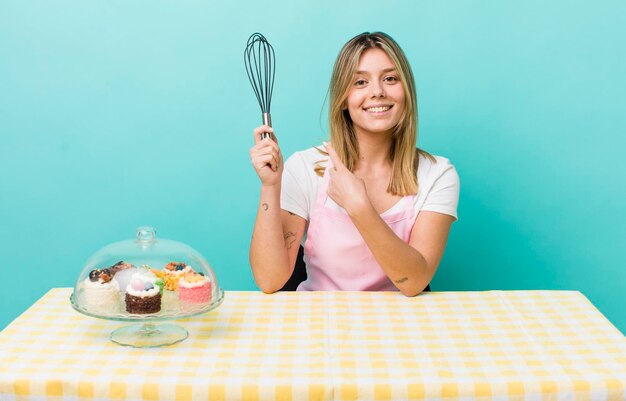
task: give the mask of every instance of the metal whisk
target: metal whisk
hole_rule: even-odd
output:
[[[264,125],[272,126],[270,112],[271,100],[273,89],[275,73],[275,56],[273,47],[261,33],[254,33],[249,37],[244,53],[244,62],[247,74],[260,106]],[[269,133],[263,133],[262,138],[269,136]]]

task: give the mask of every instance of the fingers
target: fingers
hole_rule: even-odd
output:
[[[333,165],[333,171],[337,171],[341,169],[345,170],[346,168],[344,164],[342,162],[340,158],[332,147],[329,142],[324,142],[324,146],[330,157]],[[332,170],[331,173],[332,175]]]
[[[268,133],[270,134],[268,138],[267,135],[265,139],[270,139],[277,143],[277,139],[275,135],[274,131],[272,127],[265,125],[261,125],[263,126],[256,127],[254,130],[254,138],[255,144],[257,144],[263,140],[263,134]]]
[[[250,154],[252,158],[252,152],[265,151],[273,151],[280,155],[280,149],[277,143],[273,140],[271,138],[267,138],[263,140],[260,138],[263,132],[262,127],[259,127],[254,130],[255,136],[255,144],[250,150]]]
[[[260,170],[268,167],[272,169],[273,171],[277,171],[279,167],[279,161],[275,154],[263,154],[265,155],[260,155],[253,160],[253,166],[256,170]]]
[[[269,138],[265,138],[267,139],[261,140],[252,147],[251,150],[261,150],[272,149],[278,153],[280,152],[280,148],[279,148],[278,144],[271,139]]]
[[[269,166],[273,171],[277,171],[282,161],[282,155],[278,146],[274,141],[270,139],[262,140],[250,149],[250,158],[254,168],[258,171],[261,169]]]
[[[280,166],[281,160],[280,155],[275,152],[265,152],[262,151],[258,152],[251,153],[251,161],[254,168],[258,171],[266,167],[270,167],[273,171],[277,171]]]

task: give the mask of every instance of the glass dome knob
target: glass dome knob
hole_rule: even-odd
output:
[[[142,227],[137,228],[136,233],[137,240],[144,242],[145,241],[146,242],[155,240],[156,234],[156,229],[152,227],[146,226]]]

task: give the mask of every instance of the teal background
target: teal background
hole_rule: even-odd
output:
[[[255,290],[247,255],[260,184],[248,162],[253,130],[261,116],[243,67],[242,52],[249,34],[261,30],[277,49],[277,74],[271,114],[285,154],[314,145],[327,136],[324,103],[332,64],[342,44],[362,31],[382,30],[393,36],[406,51],[416,76],[420,116],[420,146],[433,153],[449,157],[456,166],[462,181],[459,215],[433,286],[435,290],[566,289],[582,291],[617,328],[626,333],[626,242],[625,217],[626,77],[626,4],[621,1],[576,2],[408,1],[281,1],[277,2],[139,1],[0,1],[0,253],[1,257],[0,328],[4,327],[50,288],[71,286],[91,253],[112,242],[133,237],[137,225],[155,225],[159,236],[184,242],[199,250],[212,265],[226,290]]]

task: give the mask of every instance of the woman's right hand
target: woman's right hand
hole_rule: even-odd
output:
[[[272,128],[266,125],[262,125],[254,129],[254,138],[255,144],[250,150],[250,159],[255,170],[260,179],[263,186],[272,186],[280,183],[283,169],[283,159]],[[264,140],[262,137],[263,133],[271,133]]]

